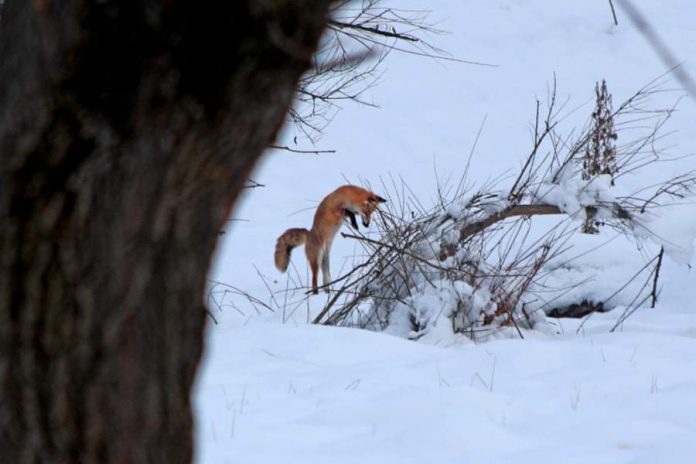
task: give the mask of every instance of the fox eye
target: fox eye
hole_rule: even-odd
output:
[[[369,197],[367,201],[369,203],[373,203],[377,200],[373,197]]]

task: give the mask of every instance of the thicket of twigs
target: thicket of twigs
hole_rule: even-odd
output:
[[[406,195],[396,194],[390,199],[391,208],[382,214],[378,239],[352,234],[342,235],[362,242],[366,260],[337,283],[334,297],[314,322],[328,324],[346,324],[378,329],[393,325],[409,324],[412,338],[423,336],[439,324],[456,333],[467,333],[473,336],[497,327],[527,328],[544,318],[540,311],[551,308],[542,297],[545,266],[564,252],[568,237],[580,229],[587,233],[598,233],[603,225],[629,234],[647,235],[643,218],[672,199],[691,194],[696,183],[696,176],[690,172],[626,196],[613,193],[623,176],[654,168],[663,158],[657,148],[663,126],[673,109],[648,109],[649,98],[660,91],[660,82],[653,82],[612,110],[610,96],[604,83],[596,87],[597,103],[586,127],[576,134],[562,135],[557,132],[559,109],[554,85],[545,110],[537,102],[532,148],[512,185],[501,192],[490,185],[471,191],[464,180],[451,191],[441,191],[439,204],[429,211],[409,201]],[[545,230],[532,232],[532,216],[552,215],[558,220]],[[636,301],[641,303],[656,298],[654,294]]]
[[[346,227],[343,238],[358,241],[363,251],[351,269],[332,282],[330,297],[322,310],[311,318],[302,276],[290,276],[285,291],[275,295],[268,286],[270,300],[254,297],[241,290],[220,285],[210,290],[213,306],[224,304],[220,292],[232,292],[252,303],[258,312],[269,309],[283,312],[283,320],[307,308],[307,319],[319,324],[356,326],[373,330],[388,329],[418,339],[432,333],[463,333],[475,339],[503,329],[522,336],[522,330],[536,326],[554,306],[544,295],[548,263],[563,261],[572,233],[600,233],[607,227],[637,237],[650,236],[645,218],[659,213],[660,207],[691,194],[696,186],[696,173],[689,172],[626,195],[620,187],[623,177],[654,169],[664,159],[659,149],[663,128],[674,108],[650,108],[651,98],[663,88],[664,82],[654,81],[614,108],[605,83],[596,85],[596,104],[585,127],[575,133],[563,134],[558,130],[564,107],[556,98],[555,81],[545,105],[537,101],[533,123],[532,147],[510,185],[485,185],[476,189],[468,182],[466,168],[458,185],[438,185],[438,202],[433,208],[423,206],[409,192],[408,185],[394,181],[375,188],[390,199],[376,221],[378,231],[367,236]],[[621,316],[621,322],[640,306],[655,301],[661,254],[636,271],[635,279],[645,279],[640,291]],[[535,227],[534,216],[546,216],[552,220]],[[608,309],[600,303],[589,308]]]
[[[391,190],[387,207],[380,215],[379,231],[374,237],[351,232],[342,236],[360,242],[365,252],[355,267],[332,283],[332,297],[312,322],[333,325],[349,325],[381,330],[389,326],[407,327],[412,339],[440,330],[469,334],[473,338],[505,326],[518,333],[544,319],[543,311],[554,307],[543,298],[545,267],[551,260],[563,259],[569,235],[581,231],[598,234],[604,226],[626,233],[645,237],[647,230],[642,219],[673,199],[691,194],[696,183],[693,171],[627,195],[615,194],[623,176],[654,168],[663,158],[657,148],[662,128],[674,108],[650,109],[648,103],[654,94],[661,91],[660,82],[653,82],[613,109],[610,95],[604,82],[596,88],[596,105],[585,127],[576,134],[562,135],[557,130],[560,112],[554,84],[545,108],[538,101],[535,113],[532,148],[514,181],[509,187],[487,185],[475,190],[466,182],[466,171],[460,184],[449,188],[439,186],[439,203],[433,208],[426,208],[414,201],[406,185],[383,185],[380,191]],[[630,310],[656,298],[654,281],[658,271],[653,260],[645,267],[647,295],[637,295]],[[533,230],[532,216],[554,216],[555,222],[543,230]]]

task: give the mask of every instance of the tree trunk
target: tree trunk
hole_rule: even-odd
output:
[[[0,463],[188,463],[193,454],[191,389],[203,346],[205,277],[218,235],[249,172],[266,145],[272,141],[290,105],[297,80],[309,64],[326,21],[329,0],[236,0],[216,2],[145,0],[138,2],[67,0],[7,0],[0,26]]]

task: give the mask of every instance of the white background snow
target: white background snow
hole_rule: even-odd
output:
[[[323,294],[291,313],[252,310],[238,298],[239,311],[228,305],[210,308],[218,323],[209,325],[207,349],[195,392],[197,463],[545,463],[692,463],[696,458],[696,284],[690,253],[696,234],[696,207],[689,203],[666,210],[654,228],[672,250],[662,269],[660,299],[655,309],[640,309],[614,333],[609,332],[623,310],[594,315],[578,330],[582,321],[549,319],[548,330],[525,332],[525,339],[503,338],[476,344],[460,337],[418,342],[361,330],[308,325],[305,319],[327,300]],[[288,227],[310,227],[315,206],[328,193],[343,183],[369,183],[377,194],[391,178],[405,180],[424,206],[435,203],[438,180],[458,181],[481,126],[469,177],[479,185],[495,180],[505,181],[521,164],[531,145],[530,126],[537,98],[544,100],[555,75],[559,98],[568,100],[564,128],[581,126],[593,108],[595,82],[605,79],[616,104],[667,70],[620,9],[615,27],[607,0],[553,2],[548,0],[393,1],[398,8],[431,10],[430,20],[450,34],[428,39],[457,58],[496,64],[489,68],[392,53],[385,62],[380,83],[367,94],[379,109],[347,104],[328,127],[317,148],[337,149],[335,154],[316,156],[270,151],[252,177],[267,187],[247,190],[223,236],[210,277],[268,299],[270,289],[281,304],[287,279],[273,268],[272,253],[276,237]],[[606,233],[604,248],[579,259],[578,266],[594,280],[588,291],[609,294],[655,254],[656,244],[638,245]],[[696,4],[691,0],[635,1],[690,73],[696,76]],[[675,157],[696,152],[696,99],[684,97],[668,126],[663,148]],[[695,159],[686,157],[629,181],[644,184],[693,168]],[[337,277],[356,244],[337,236],[332,253],[333,275]],[[302,249],[293,254],[293,262],[304,286],[309,278]],[[661,93],[653,102],[656,108],[671,106],[685,91]],[[580,254],[595,242],[578,237],[571,255]],[[285,143],[292,143],[293,130],[287,129]],[[667,87],[678,90],[678,83],[669,80]]]

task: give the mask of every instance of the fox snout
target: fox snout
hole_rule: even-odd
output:
[[[362,222],[365,227],[369,227],[371,215],[377,210],[380,203],[385,203],[386,199],[383,198],[376,195],[372,194],[367,200],[364,204],[364,206],[361,212],[361,216]]]

